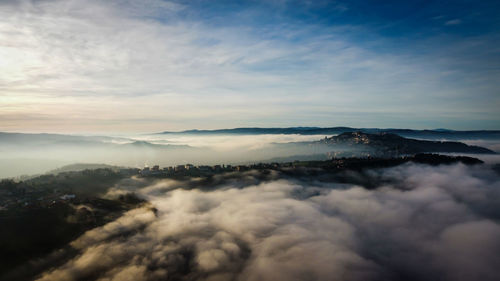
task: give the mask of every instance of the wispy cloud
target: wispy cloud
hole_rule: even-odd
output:
[[[462,23],[462,20],[458,19],[452,19],[454,20],[449,20],[445,22],[445,25],[449,26],[454,25],[458,25]]]
[[[356,38],[371,31],[360,24],[327,24],[316,22],[277,21],[273,24],[240,24],[232,17],[225,22],[214,16],[209,18],[193,15],[197,8],[194,4],[152,0],[144,1],[26,1],[6,2],[0,6],[0,67],[1,129],[64,131],[110,131],[123,120],[140,119],[153,120],[148,128],[130,124],[129,131],[248,126],[316,125],[397,126],[406,123],[414,127],[426,126],[425,119],[433,112],[432,118],[446,122],[433,126],[444,127],[457,121],[446,117],[455,113],[465,113],[481,108],[485,112],[483,118],[488,118],[494,105],[483,98],[464,100],[475,86],[466,80],[480,77],[460,69],[450,69],[450,59],[453,63],[464,60],[444,55],[439,57],[423,43],[421,52],[380,51],[385,45],[384,39],[372,33],[372,40],[360,41]],[[12,116],[27,116],[42,115],[53,118],[35,122],[12,122]],[[491,96],[495,87],[490,80],[483,82],[490,74],[480,76],[485,88],[478,95]],[[259,11],[242,8],[236,14],[243,19],[257,19]],[[435,104],[452,100],[454,106],[436,108]],[[98,118],[117,121],[109,123],[89,122]],[[387,116],[366,119],[368,115],[377,116],[384,112]],[[61,119],[72,126],[59,126]],[[467,67],[478,63],[474,61],[464,63]]]

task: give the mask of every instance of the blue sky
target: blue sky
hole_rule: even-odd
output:
[[[0,11],[0,131],[95,132],[143,132],[200,128],[204,129],[251,126],[269,127],[290,126],[335,126],[472,129],[500,129],[500,78],[500,4],[496,1],[207,1],[116,0],[112,1],[54,0],[32,1],[2,1]]]

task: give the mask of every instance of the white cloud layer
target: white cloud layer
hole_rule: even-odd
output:
[[[237,187],[228,182],[209,187],[213,190],[183,189],[184,182],[162,181],[143,189],[141,193],[149,199],[157,210],[156,214],[147,207],[130,211],[116,221],[86,233],[71,244],[81,252],[66,263],[43,274],[39,280],[179,280],[496,280],[500,277],[498,252],[500,248],[499,201],[500,183],[498,174],[484,167],[471,168],[461,165],[434,167],[410,165],[372,172],[373,180],[384,179],[377,189],[368,190],[358,186],[349,186],[332,183],[315,183],[281,179],[277,174],[269,176],[272,180],[255,184],[255,173],[243,174],[239,182],[248,182],[246,187]]]

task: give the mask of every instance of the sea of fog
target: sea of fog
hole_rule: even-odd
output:
[[[208,185],[195,179],[183,181],[133,178],[122,181],[110,190],[107,196],[112,197],[132,190],[153,204],[130,211],[115,221],[87,232],[71,243],[72,255],[62,251],[31,264],[51,264],[51,258],[57,258],[57,262],[43,273],[38,280],[114,280],[118,281],[195,280],[285,281],[318,280],[447,280],[451,281],[500,280],[500,175],[486,166],[467,166],[460,164],[435,167],[423,165],[407,164],[392,168],[371,170],[362,176],[370,178],[375,188],[368,189],[357,185],[318,181],[313,178],[290,179],[275,171],[263,177],[255,170],[227,178],[223,175],[216,176]],[[61,264],[61,256],[68,255]],[[352,172],[351,177],[361,176]]]
[[[131,135],[115,137],[78,136],[71,140],[60,140],[56,137],[49,140],[29,142],[33,136],[25,135],[22,142],[12,142],[4,144],[0,148],[0,178],[44,173],[62,166],[77,163],[96,163],[139,168],[156,165],[165,166],[171,166],[190,163],[196,165],[233,164],[245,164],[262,161],[270,161],[278,157],[310,155],[318,155],[322,156],[329,150],[294,143],[317,140],[326,137],[323,135],[313,136],[293,135],[226,135],[208,136],[186,135]]]
[[[197,178],[181,180],[130,177],[111,187],[105,197],[111,199],[128,192],[133,192],[150,202],[145,206],[129,211],[114,221],[86,232],[63,249],[29,262],[29,270],[40,269],[38,280],[158,281],[163,280],[251,281],[256,280],[288,281],[301,280],[443,280],[447,281],[500,280],[500,173],[492,164],[500,163],[500,155],[469,155],[487,162],[482,165],[468,166],[461,164],[434,166],[407,163],[396,167],[361,171],[346,171],[346,177],[358,182],[370,182],[370,186],[320,179],[313,176],[289,177],[277,171],[253,171],[215,175],[208,182]],[[293,155],[325,153],[292,143],[318,140],[326,136],[278,135],[233,135],[229,136],[161,135],[139,135],[87,140],[45,142],[37,145],[11,144],[4,149],[0,161],[2,175],[26,174],[36,171],[40,173],[71,163],[101,163],[123,166],[141,167],[145,165],[206,164],[240,163]],[[498,142],[475,140],[466,143],[498,148]]]
[[[325,135],[309,135],[277,134],[251,135],[198,135],[178,134],[155,134],[157,135],[127,136],[131,139],[148,141],[148,142],[160,144],[188,145],[194,147],[207,148],[214,149],[218,151],[249,150],[254,150],[269,147],[270,144],[277,143],[284,143],[310,141],[318,140],[325,137]]]
[[[89,163],[141,168],[145,166],[159,165],[163,167],[190,163],[196,165],[235,164],[249,164],[259,162],[304,160],[315,159],[321,160],[326,159],[326,153],[331,152],[333,148],[316,145],[312,146],[303,143],[319,140],[328,136],[322,135],[212,135],[166,134],[114,136],[73,136],[69,139],[65,136],[56,136],[32,135],[26,134],[12,142],[2,142],[0,149],[0,178],[11,177],[17,177],[23,175],[41,174],[66,165],[78,163]],[[484,140],[466,140],[467,144],[484,146],[496,151],[500,150],[500,141]],[[498,157],[494,155],[472,155],[490,163],[498,161]]]

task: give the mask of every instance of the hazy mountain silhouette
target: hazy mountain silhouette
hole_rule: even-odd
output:
[[[205,135],[212,135],[237,134],[248,135],[271,134],[288,134],[311,135],[333,135],[356,131],[366,133],[390,133],[399,135],[405,137],[432,139],[500,139],[500,131],[496,130],[477,130],[459,131],[444,129],[424,130],[402,129],[386,128],[388,129],[378,128],[362,128],[340,127],[329,127],[325,128],[317,127],[298,127],[276,128],[269,128],[250,127],[246,128],[221,129],[211,130],[188,130],[176,132],[168,131],[162,132],[158,134],[182,134]]]

